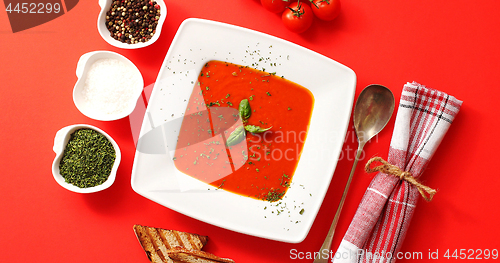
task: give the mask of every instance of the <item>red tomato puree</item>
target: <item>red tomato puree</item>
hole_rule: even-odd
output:
[[[292,178],[300,157],[306,137],[314,102],[314,98],[309,90],[280,76],[248,67],[220,61],[209,61],[202,69],[187,106],[178,139],[174,158],[175,166],[182,172],[218,188],[249,197],[273,202],[281,199],[289,187],[293,187]],[[251,125],[270,130],[260,133],[243,132],[246,138],[235,145],[227,146],[226,142],[236,128]],[[239,104],[244,98],[249,101],[251,116],[243,121],[238,110]]]

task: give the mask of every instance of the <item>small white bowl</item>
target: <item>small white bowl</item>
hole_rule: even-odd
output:
[[[78,124],[65,127],[61,129],[56,133],[54,141],[53,150],[56,154],[55,158],[53,162],[52,169],[53,176],[57,183],[67,190],[78,193],[92,193],[96,192],[101,191],[110,187],[114,183],[116,176],[117,170],[121,160],[121,153],[118,145],[113,139],[113,138],[99,128],[90,125],[82,124]],[[106,137],[112,144],[114,148],[116,156],[111,172],[107,180],[102,184],[97,186],[85,188],[81,188],[69,183],[65,182],[65,180],[60,173],[59,166],[61,160],[65,149],[68,142],[70,138],[72,133],[81,128],[87,128],[92,129],[100,133]]]
[[[73,94],[73,101],[80,112],[86,116],[93,119],[103,121],[111,121],[123,118],[131,114],[135,108],[138,100],[144,88],[144,83],[142,75],[136,66],[129,60],[125,57],[117,53],[109,51],[92,51],[81,56],[77,64],[76,73],[78,79],[74,87]],[[100,59],[105,59],[107,58],[111,58],[119,60],[133,67],[135,73],[140,80],[139,85],[133,87],[132,94],[130,101],[126,102],[126,106],[120,112],[116,112],[112,114],[97,112],[88,102],[84,97],[83,92],[85,85],[85,81],[87,77],[87,74],[93,63]]]
[[[157,24],[156,31],[152,38],[146,42],[142,42],[133,44],[127,44],[115,39],[111,36],[109,31],[106,26],[106,13],[110,8],[113,0],[99,0],[99,4],[101,8],[97,24],[98,30],[101,36],[105,41],[111,45],[119,48],[128,49],[135,49],[145,47],[150,45],[154,43],[159,37],[165,20],[167,15],[167,9],[166,5],[163,0],[155,0],[160,7],[160,17]]]

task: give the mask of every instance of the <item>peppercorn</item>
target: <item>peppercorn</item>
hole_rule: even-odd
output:
[[[107,13],[106,20],[106,25],[112,37],[121,42],[130,44],[149,41],[153,36],[156,30],[161,13],[160,6],[154,1],[128,0],[123,0],[121,1],[114,1]],[[144,34],[144,32],[149,32],[148,31],[153,33]]]

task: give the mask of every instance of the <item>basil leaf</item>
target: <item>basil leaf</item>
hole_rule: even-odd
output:
[[[252,125],[246,125],[245,128],[248,132],[255,133],[262,133],[272,128],[272,126],[268,128],[263,128],[258,126]]]
[[[245,139],[245,131],[244,126],[238,126],[229,136],[226,141],[227,146],[232,146],[236,145]]]
[[[239,107],[239,112],[241,119],[245,121],[246,120],[251,117],[251,108],[248,99],[244,99],[240,102]]]

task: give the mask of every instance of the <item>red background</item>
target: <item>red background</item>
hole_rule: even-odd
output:
[[[147,85],[154,82],[176,30],[184,19],[194,17],[220,21],[264,32],[298,44],[329,57],[353,69],[357,75],[356,98],[364,86],[374,83],[386,85],[393,91],[398,102],[404,83],[414,81],[444,91],[464,101],[462,108],[423,176],[424,183],[439,190],[433,201],[419,203],[403,248],[403,252],[422,252],[425,263],[429,252],[438,250],[440,260],[447,249],[500,249],[498,218],[497,142],[495,137],[498,130],[497,105],[500,94],[498,80],[500,65],[500,0],[471,1],[427,0],[384,1],[366,0],[361,1],[343,0],[341,15],[333,22],[315,21],[306,33],[299,35],[288,31],[282,24],[278,15],[266,11],[257,0],[221,1],[179,1],[167,0],[168,14],[160,39],[154,45],[138,50],[120,50],[109,45],[99,37],[96,24],[99,7],[96,1],[81,1],[68,13],[52,21],[18,33],[12,33],[5,9],[0,10],[0,100],[1,110],[0,127],[1,171],[0,194],[0,262],[149,262],[131,230],[135,223],[202,234],[211,237],[206,251],[241,262],[295,262],[291,249],[301,252],[316,252],[320,247],[332,220],[350,169],[356,143],[352,127],[348,131],[346,142],[327,195],[307,238],[300,244],[287,244],[244,235],[216,227],[190,218],[159,205],[136,194],[131,188],[130,181],[135,148],[128,118],[110,122],[90,120],[77,110],[72,101],[72,90],[76,80],[76,64],[81,54],[96,50],[111,50],[125,55],[139,67]],[[52,179],[51,164],[55,155],[52,150],[54,134],[62,127],[78,123],[92,124],[104,130],[116,139],[122,150],[122,160],[114,186],[94,194],[76,194],[63,189]],[[395,114],[385,130],[365,147],[365,155],[355,175],[337,230],[333,246],[335,251],[372,176],[364,173],[361,168],[367,158],[376,155],[386,157],[394,123]],[[400,260],[406,262],[419,260]]]

